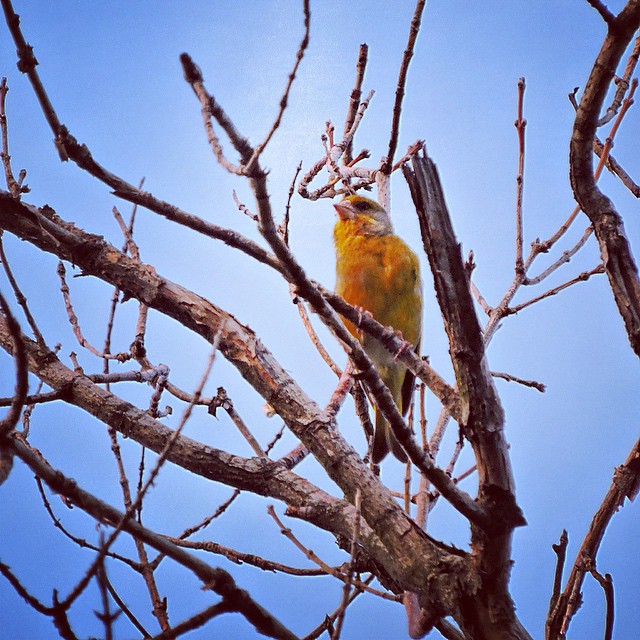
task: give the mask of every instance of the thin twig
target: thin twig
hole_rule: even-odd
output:
[[[523,106],[525,87],[525,78],[521,77],[518,81],[518,94],[517,117],[515,124],[517,130],[519,151],[518,162],[518,168],[516,180],[516,262],[515,266],[516,276],[520,277],[524,276],[523,250],[523,220],[522,211],[524,180],[525,152],[525,135],[526,121],[523,117]]]
[[[340,604],[336,610],[331,614],[326,616],[322,623],[309,633],[303,636],[301,640],[315,640],[321,636],[326,631],[330,633],[336,618],[340,611],[342,605]],[[350,604],[357,597],[364,592],[361,588],[355,587],[350,596]],[[367,585],[375,579],[375,575],[371,575],[363,582]]]
[[[288,104],[289,95],[299,67],[301,63],[309,43],[310,23],[310,5],[309,0],[304,0],[303,4],[304,18],[304,35],[297,52],[295,63],[292,70],[289,75],[286,87],[280,101],[278,114],[271,128],[263,142],[256,145],[252,156],[246,164],[244,168],[247,173],[250,173],[253,165],[257,162],[260,156],[279,127],[285,110]]]
[[[122,527],[126,532],[170,557],[175,561],[191,571],[210,589],[233,602],[238,612],[242,613],[257,630],[265,635],[286,640],[295,640],[296,636],[285,627],[273,616],[253,600],[247,591],[238,588],[232,576],[222,569],[213,567],[191,554],[177,547],[158,534],[143,526],[130,517],[80,488],[75,482],[40,458],[25,444],[14,438],[8,444],[16,454],[32,471],[46,482],[52,490],[64,495],[77,506],[99,521]],[[0,571],[5,567],[0,562]]]
[[[584,245],[593,232],[593,228],[589,225],[585,230],[580,238],[571,249],[565,250],[557,260],[537,276],[530,278],[527,276],[523,284],[530,286],[536,285],[546,278],[564,264],[568,263],[571,259]],[[576,209],[573,211],[577,214],[580,209]]]
[[[111,583],[106,575],[104,576],[107,589],[114,601],[129,620],[143,636],[143,638],[150,638],[151,635],[145,628],[138,619],[131,611],[124,601],[120,597],[116,590]]]
[[[637,64],[640,53],[640,35],[638,35],[635,40],[633,49],[627,61],[622,77],[616,77],[615,82],[617,86],[615,94],[611,104],[607,109],[604,116],[598,122],[597,126],[600,127],[607,123],[615,117],[626,93],[629,88],[629,82]]]
[[[20,184],[21,182],[15,180],[11,166],[11,157],[9,153],[8,130],[5,106],[7,94],[9,90],[7,83],[7,78],[4,76],[0,82],[0,128],[2,141],[2,145],[0,151],[0,159],[4,168],[6,185],[13,198],[20,199],[22,193],[26,193],[30,190],[28,186]]]
[[[221,602],[208,607],[189,618],[159,634],[152,637],[148,640],[173,640],[188,633],[188,632],[201,627],[210,620],[224,613],[236,612],[236,609],[231,602],[223,599]]]
[[[307,558],[326,572],[342,581],[346,579],[345,574],[335,569],[326,563],[320,558],[310,549],[306,548],[297,538],[290,529],[285,526],[276,514],[272,505],[267,506],[267,512],[277,524],[282,534],[293,543],[296,548],[304,554]],[[378,596],[384,599],[396,602],[398,601],[397,596],[370,587],[361,581],[353,580],[352,584],[370,593]]]
[[[0,230],[0,258],[8,280],[13,290],[16,301],[22,309],[26,319],[30,327],[34,337],[39,344],[44,344],[44,339],[28,306],[27,300],[18,284],[11,268],[4,249],[3,236],[2,230]]]
[[[541,392],[545,392],[546,386],[543,384],[536,381],[520,378],[511,374],[501,372],[491,371],[491,374],[493,377],[500,378],[509,382],[515,382],[521,385],[533,388]]]
[[[331,635],[331,640],[339,640],[341,633],[347,608],[351,600],[351,593],[360,542],[361,510],[361,491],[358,489],[355,496],[354,505],[356,513],[355,517],[353,533],[351,543],[351,558],[344,583],[342,599],[336,619],[334,631]]]
[[[423,11],[426,4],[426,0],[417,0],[413,16],[410,25],[408,40],[403,56],[398,78],[395,95],[395,100],[393,110],[391,130],[387,154],[381,167],[382,174],[386,175],[390,175],[398,142],[400,121],[408,71],[411,60],[413,56],[416,41],[420,28],[421,20]]]
[[[14,359],[16,371],[16,380],[13,398],[8,412],[0,422],[0,440],[14,429],[18,422],[28,394],[28,367],[26,350],[22,338],[20,327],[3,295],[0,292],[0,307],[11,336],[13,344],[12,354]],[[4,459],[3,464],[8,464],[8,460]],[[8,471],[5,466],[4,472]]]
[[[544,299],[557,294],[563,290],[577,283],[586,281],[594,275],[600,274],[604,273],[604,266],[601,264],[589,271],[582,272],[573,279],[555,287],[527,301],[509,308],[508,307],[507,313],[517,313],[527,307]]]
[[[235,409],[233,403],[223,387],[218,387],[216,395],[209,406],[209,413],[215,417],[218,408],[222,408],[228,415],[234,424],[258,457],[267,458],[266,454],[257,440],[253,435],[242,418]]]
[[[603,589],[605,594],[606,606],[606,614],[604,640],[612,640],[613,636],[613,631],[615,610],[614,591],[612,576],[608,573],[603,576],[596,570],[595,566],[590,566],[589,571]]]
[[[346,136],[348,132],[351,128],[359,105],[362,92],[362,88],[368,57],[368,44],[362,43],[359,49],[359,53],[356,68],[356,75],[353,88],[350,97],[349,107],[346,115],[343,135]],[[350,165],[352,158],[353,140],[351,140],[344,151],[343,162],[346,165]]]
[[[116,360],[120,362],[125,362],[133,357],[127,352],[122,352],[115,354],[107,354],[96,349],[84,336],[81,329],[71,301],[70,292],[66,279],[66,270],[63,262],[59,260],[57,270],[60,281],[60,290],[63,296],[68,318],[78,343],[99,358],[107,360]]]
[[[307,312],[304,301],[296,296],[294,287],[290,287],[291,295],[299,314],[304,327],[312,343],[324,361],[337,377],[341,376],[342,372],[330,355],[322,343],[313,326],[310,318]]]
[[[275,572],[291,575],[309,577],[314,577],[328,575],[324,569],[304,569],[291,566],[263,558],[254,554],[246,553],[227,547],[212,541],[192,541],[166,536],[168,540],[180,547],[194,550],[198,550],[214,554],[221,555],[232,562],[239,565],[244,564],[256,567],[264,571]]]

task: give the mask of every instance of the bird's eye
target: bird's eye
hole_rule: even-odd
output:
[[[368,203],[361,201],[354,203],[354,207],[358,210],[360,211],[364,211],[368,209]]]

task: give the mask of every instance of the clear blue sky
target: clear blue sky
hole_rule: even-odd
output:
[[[208,87],[245,135],[257,143],[270,127],[302,34],[302,3],[293,0],[152,2],[14,1],[27,39],[34,47],[41,75],[62,121],[104,166],[134,183],[144,176],[146,189],[188,211],[257,239],[254,223],[235,209],[231,190],[251,207],[248,187],[219,168],[206,145],[197,102],[182,77],[178,54],[187,50],[202,69]],[[573,111],[566,94],[584,84],[606,29],[588,2],[434,0],[428,3],[409,75],[399,152],[420,137],[437,163],[460,243],[476,255],[475,281],[490,304],[496,304],[513,277],[516,144],[516,80],[526,76],[525,244],[553,233],[574,207],[568,179],[568,148]],[[520,503],[530,525],[515,532],[512,592],[522,621],[535,638],[542,638],[555,561],[551,547],[565,527],[571,536],[568,557],[572,558],[610,481],[638,435],[638,361],[632,353],[603,275],[505,320],[489,350],[491,368],[546,383],[546,394],[499,381]],[[364,88],[377,90],[356,142],[356,149],[369,148],[375,161],[386,149],[398,68],[405,44],[414,2],[312,0],[311,40],[282,125],[265,154],[273,209],[281,216],[297,163],[306,169],[323,154],[320,139],[327,118],[342,127],[360,42],[369,44],[369,63]],[[310,395],[324,404],[335,383],[308,343],[283,281],[223,245],[189,234],[149,212],[139,212],[137,237],[143,258],[162,274],[204,295],[250,326]],[[27,168],[31,204],[50,204],[64,218],[122,245],[110,208],[130,209],[73,165],[60,163],[28,82],[16,69],[14,49],[5,26],[0,26],[0,75],[9,76],[8,109],[13,166]],[[0,557],[46,602],[53,584],[65,594],[91,562],[53,528],[40,505],[32,476],[19,463],[0,493]],[[57,466],[115,505],[119,493],[104,431],[76,411],[52,406],[35,411],[32,441]],[[212,558],[298,634],[305,634],[339,603],[340,585],[326,578],[297,582]],[[640,627],[638,506],[629,504],[613,519],[598,557],[599,571],[612,573],[616,589],[616,638],[632,638]],[[53,258],[43,261],[25,244],[6,238],[10,258],[50,344],[62,342],[62,355],[78,349],[64,318]],[[173,535],[213,510],[231,492],[165,468],[148,508],[149,522],[159,530]],[[266,514],[264,501],[250,497],[207,534],[215,541],[303,567],[307,562],[283,540]],[[333,286],[332,208],[327,200],[311,203],[294,198],[290,238],[297,257],[314,278]],[[152,359],[170,364],[173,379],[185,389],[196,385],[209,352],[205,343],[152,313],[148,346]],[[406,637],[402,607],[362,597],[348,616],[343,638]],[[0,636],[17,640],[56,637],[51,623],[38,618],[0,578]],[[224,384],[239,411],[265,443],[280,425],[263,417],[260,400],[221,358],[216,362],[209,390]],[[101,345],[111,289],[76,278],[71,284],[85,331]],[[168,606],[173,623],[211,601],[186,572],[167,568],[159,577],[173,597]],[[426,310],[423,347],[435,368],[452,380],[446,342],[424,259]],[[584,607],[571,625],[571,639],[601,637],[604,620],[602,590],[587,578]],[[420,251],[418,228],[402,178],[393,181],[392,212],[397,232]],[[223,419],[214,426],[202,415],[187,430],[190,436],[251,455]],[[623,214],[631,243],[638,250],[640,219],[637,200],[606,174],[602,183]],[[633,108],[623,125],[614,154],[637,179],[638,113]],[[468,542],[468,528],[443,504],[431,518],[433,534],[463,546]],[[330,563],[344,560],[331,540],[294,520],[293,530]],[[598,253],[594,240],[548,283],[551,287],[597,265]],[[189,638],[255,636],[239,618],[228,616]],[[79,636],[102,633],[92,613],[96,601],[85,601],[72,620]],[[78,535],[94,535],[77,510],[69,511],[54,497],[56,511]],[[135,308],[124,304],[118,334],[123,349],[130,343]],[[133,601],[143,594],[115,567],[112,577]],[[2,395],[13,388],[11,360],[1,358]],[[340,426],[363,449],[353,418],[345,411]],[[557,251],[571,247],[587,226],[581,218]],[[298,470],[333,491],[310,461]],[[389,460],[384,476],[399,489],[400,472]],[[118,638],[135,637],[124,618],[117,623]],[[435,400],[428,409],[432,425],[438,416]],[[333,354],[343,361],[339,348],[326,338]],[[607,3],[613,12],[624,6],[620,0]],[[138,459],[131,446],[129,461],[134,469]]]

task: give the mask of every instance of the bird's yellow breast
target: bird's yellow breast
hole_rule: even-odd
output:
[[[368,236],[358,233],[357,220],[339,220],[334,227],[334,238],[336,250],[336,290],[349,304],[367,309],[381,323],[401,331],[405,339],[415,344],[419,341],[422,304],[418,257],[397,235]],[[351,323],[347,323],[349,330],[358,337],[358,332]]]

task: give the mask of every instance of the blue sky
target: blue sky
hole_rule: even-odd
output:
[[[302,34],[302,4],[292,0],[151,2],[16,2],[27,40],[34,46],[41,76],[62,121],[104,166],[134,183],[144,176],[146,189],[188,211],[259,240],[254,223],[234,208],[232,189],[251,207],[247,185],[218,167],[207,146],[197,102],[182,77],[178,55],[187,50],[201,68],[208,87],[245,135],[257,143],[270,127]],[[465,252],[475,251],[475,281],[491,305],[497,303],[512,279],[517,142],[515,130],[517,78],[526,77],[525,243],[550,236],[574,208],[567,163],[573,111],[566,94],[585,82],[606,30],[587,2],[434,0],[428,3],[409,76],[398,152],[422,138],[439,167],[455,229]],[[519,499],[529,524],[515,533],[512,591],[521,619],[534,638],[542,638],[555,561],[551,547],[565,527],[570,535],[569,558],[573,557],[617,465],[621,464],[638,435],[638,369],[603,275],[505,320],[489,349],[490,368],[546,383],[546,394],[499,381]],[[363,90],[377,90],[357,138],[355,149],[370,148],[374,162],[386,149],[398,68],[414,6],[410,1],[312,2],[311,41],[281,127],[264,155],[274,212],[281,216],[297,163],[303,161],[303,171],[323,155],[320,138],[327,118],[342,127],[360,42],[369,43],[369,62]],[[309,344],[283,281],[224,245],[188,233],[146,211],[140,211],[136,236],[143,258],[162,274],[207,297],[250,326],[310,395],[324,404],[335,382]],[[61,164],[27,81],[17,70],[7,29],[0,26],[0,75],[8,75],[10,143],[14,169],[28,169],[29,203],[52,205],[62,217],[122,245],[110,208],[130,209],[72,164]],[[64,594],[91,562],[55,531],[40,504],[31,474],[19,464],[1,490],[0,557],[45,601],[54,585]],[[101,496],[118,505],[118,487],[104,429],[67,407],[49,406],[35,411],[32,441],[58,467]],[[306,633],[339,604],[340,585],[328,579],[305,578],[309,585],[212,558],[298,634]],[[637,505],[628,505],[613,519],[598,557],[598,570],[611,573],[617,590],[616,637],[629,638],[640,625],[640,613],[636,605],[640,571]],[[48,340],[62,343],[62,355],[78,349],[65,320],[52,257],[42,260],[32,248],[7,236],[9,257]],[[148,507],[149,524],[173,534],[215,509],[231,492],[169,468],[163,471]],[[306,565],[267,518],[264,501],[250,496],[208,533],[212,540],[292,564]],[[332,208],[326,200],[312,203],[293,198],[291,246],[309,275],[333,286]],[[153,360],[170,364],[173,379],[185,389],[196,386],[209,353],[206,343],[152,313],[147,346]],[[405,637],[402,608],[362,597],[347,617],[344,638]],[[220,357],[208,387],[224,385],[240,413],[265,443],[281,425],[263,416],[260,399]],[[0,627],[17,639],[55,637],[51,623],[40,619],[0,580]],[[101,345],[111,289],[81,278],[70,281],[84,331]],[[170,596],[170,618],[175,622],[211,602],[187,572],[166,566],[159,577]],[[452,380],[445,336],[424,258],[426,305],[423,348],[437,369]],[[587,578],[584,606],[572,624],[570,638],[600,637],[604,619],[602,590]],[[420,252],[418,226],[401,176],[392,182],[392,213],[397,232]],[[187,435],[251,455],[223,417],[212,429],[210,418],[199,416],[190,424]],[[614,198],[636,251],[640,226],[638,202],[608,174],[601,185]],[[613,154],[633,176],[637,168],[638,114],[633,108],[622,126]],[[440,504],[431,518],[432,534],[464,546],[469,532],[455,512]],[[548,282],[551,287],[597,265],[598,252],[594,240]],[[344,561],[331,540],[294,521],[292,527],[325,561]],[[253,637],[251,627],[229,615],[193,637]],[[101,634],[87,599],[72,619],[79,635]],[[136,308],[129,302],[119,311],[118,338],[125,349],[131,340]],[[57,512],[78,535],[96,535],[77,510],[69,512],[54,498]],[[116,565],[111,576],[133,601],[144,594]],[[298,470],[325,488],[336,490],[309,460]],[[573,245],[587,225],[580,217],[554,255]],[[363,447],[349,407],[341,417],[341,428]],[[2,394],[10,393],[12,362],[1,358]],[[391,459],[384,468],[385,479],[400,487],[400,472]],[[123,619],[117,626],[119,639],[134,636]],[[340,349],[319,329],[334,356],[342,361]],[[128,463],[135,470],[137,451],[125,445]],[[438,407],[430,398],[429,420],[435,424]],[[613,12],[624,5],[619,1],[607,3]],[[80,355],[87,368],[101,366]],[[285,436],[281,453],[294,443]]]

